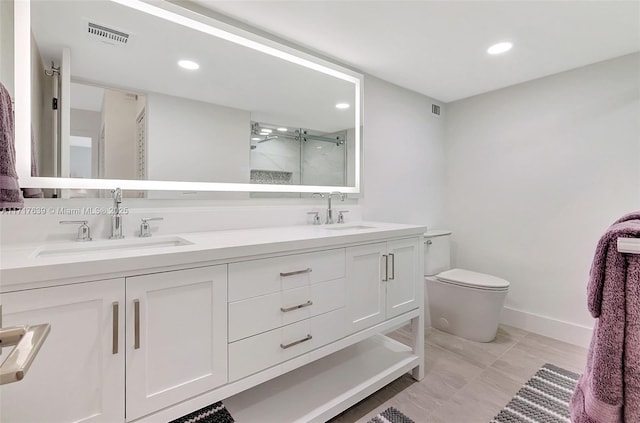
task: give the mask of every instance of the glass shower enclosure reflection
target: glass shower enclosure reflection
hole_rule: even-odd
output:
[[[350,170],[348,164],[350,154],[353,154],[353,130],[347,129],[330,133],[323,132],[307,128],[293,128],[281,125],[251,121],[250,159],[251,167],[250,179],[251,183],[335,186],[345,186],[349,181]]]

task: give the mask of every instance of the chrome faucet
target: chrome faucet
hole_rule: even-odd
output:
[[[110,239],[121,239],[125,237],[122,233],[122,218],[121,211],[120,207],[122,202],[122,192],[120,188],[115,188],[117,189],[111,191],[113,198],[113,207],[111,215],[111,234]]]
[[[88,225],[88,221],[84,220],[72,221],[71,220],[67,221],[59,221],[60,224],[80,224],[77,234],[76,241],[86,242],[86,241],[92,241],[90,228]]]
[[[151,221],[160,221],[164,219],[161,217],[155,217],[153,218],[141,218],[141,224],[140,228],[139,237],[151,237],[152,235],[150,226],[148,222]]]
[[[344,201],[345,195],[341,193],[336,191],[337,192],[333,192],[327,193],[328,202],[328,206],[326,215],[326,219],[325,223],[328,224],[332,224],[334,223],[333,214],[332,203],[331,205],[332,196],[336,195],[341,199],[339,200]]]

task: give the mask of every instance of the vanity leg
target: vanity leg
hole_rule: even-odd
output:
[[[411,319],[411,332],[413,344],[413,353],[420,357],[420,364],[412,370],[412,377],[416,380],[421,381],[424,377],[425,366],[424,357],[424,313],[423,309],[418,317]]]

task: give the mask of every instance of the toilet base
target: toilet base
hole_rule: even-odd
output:
[[[428,303],[432,327],[472,341],[483,342],[492,342],[496,336],[501,313],[506,295],[508,290],[489,290],[466,287],[443,282],[431,277],[426,277],[426,303]]]

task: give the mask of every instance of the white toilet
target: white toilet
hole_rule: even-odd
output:
[[[424,252],[425,256],[424,264],[426,288],[425,292],[426,298],[424,303],[428,305],[432,327],[471,340],[481,342],[489,342],[494,340],[497,332],[500,316],[509,286],[509,282],[493,276],[461,269],[450,269],[450,231],[430,231],[425,234]]]

